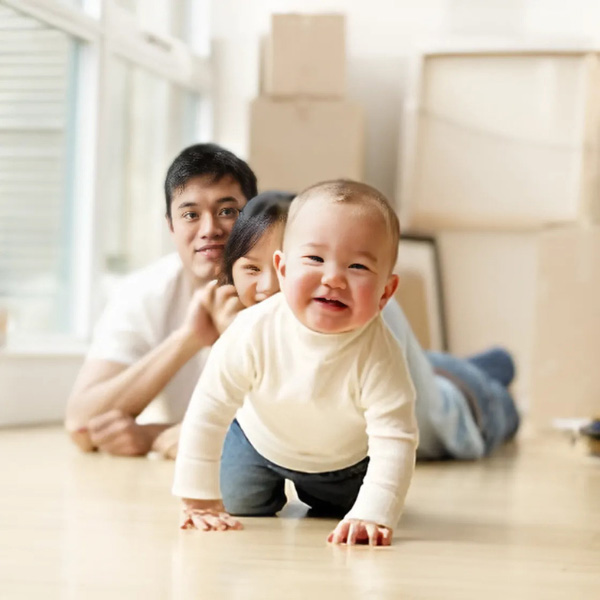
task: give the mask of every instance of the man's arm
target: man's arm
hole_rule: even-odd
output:
[[[167,384],[184,364],[188,361],[203,347],[211,345],[219,336],[203,303],[203,292],[199,291],[193,297],[183,326],[174,332],[160,344],[135,363],[128,366],[117,362],[90,358],[84,363],[67,404],[66,427],[79,447],[88,451],[98,446],[90,443],[89,438],[103,430],[103,442],[108,434],[126,431],[138,437],[151,431],[153,435],[150,444],[168,426],[141,426],[132,422]]]
[[[157,445],[157,440],[167,432],[174,428],[169,424],[139,424],[130,416],[115,409],[93,418],[87,428],[71,432],[71,439],[82,451],[89,452],[96,450],[119,456],[144,456]]]
[[[198,338],[179,329],[171,335],[137,362],[129,366],[105,360],[93,359],[86,360],[79,374],[67,404],[66,425],[67,430],[72,431],[87,427],[91,419],[111,410],[116,409],[133,417],[138,416],[169,382],[181,367],[204,346]]]

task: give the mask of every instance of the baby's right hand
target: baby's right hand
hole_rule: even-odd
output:
[[[183,499],[182,515],[180,529],[196,529],[204,531],[218,530],[219,531],[244,529],[240,521],[231,516],[225,511],[222,500],[205,500]]]

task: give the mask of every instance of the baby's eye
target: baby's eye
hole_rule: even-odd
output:
[[[232,207],[225,207],[220,210],[218,214],[219,216],[228,218],[231,217],[237,217],[239,213],[239,209]]]
[[[182,218],[188,221],[190,221],[194,220],[198,218],[198,214],[197,212],[189,211],[184,213],[183,212]]]
[[[245,265],[243,270],[254,273],[258,273],[260,272],[260,268],[255,265]]]
[[[353,269],[368,270],[368,267],[362,264],[358,263],[354,263],[350,265],[350,268]]]
[[[322,263],[324,262],[322,258],[318,256],[314,255],[309,255],[304,258],[306,258],[313,262]]]

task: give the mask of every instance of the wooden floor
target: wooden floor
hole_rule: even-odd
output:
[[[243,532],[188,532],[177,529],[178,503],[169,493],[173,464],[157,460],[112,458],[100,455],[81,455],[71,447],[59,429],[0,430],[0,599],[42,598],[47,599],[261,599],[307,598],[311,600],[424,598],[577,599],[600,598],[600,460],[586,457],[583,448],[569,445],[565,438],[531,438],[507,448],[488,461],[466,464],[440,463],[419,465],[409,495],[407,508],[391,548],[331,547],[324,540],[335,522],[305,518],[302,504],[288,505],[279,519],[246,519]]]

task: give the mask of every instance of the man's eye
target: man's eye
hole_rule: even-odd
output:
[[[350,265],[350,267],[351,269],[368,270],[368,266],[367,268],[365,265],[358,263],[354,263]]]
[[[309,255],[305,257],[312,262],[322,263],[324,262],[322,258],[318,256],[314,255]]]
[[[186,220],[190,221],[198,218],[198,213],[190,211],[183,213],[182,217]]]
[[[223,217],[237,217],[239,214],[239,210],[236,208],[230,207],[226,207],[222,209],[221,209],[218,214]]]

